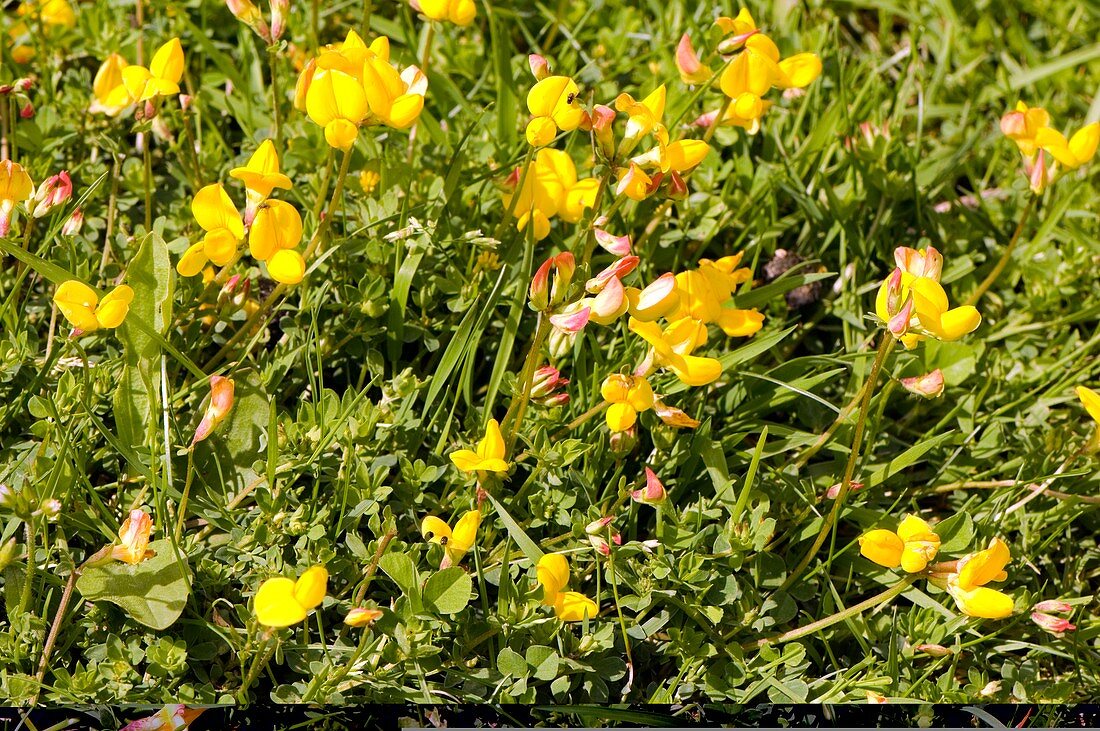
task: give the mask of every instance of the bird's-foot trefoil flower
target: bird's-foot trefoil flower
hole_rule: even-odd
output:
[[[476,5],[474,0],[410,0],[410,4],[421,13],[431,20],[449,22],[461,27],[470,25],[476,17]]]
[[[121,526],[118,535],[118,542],[111,548],[110,555],[112,559],[132,565],[136,565],[149,558],[154,556],[155,552],[148,548],[154,527],[152,519],[148,514],[139,509],[132,510]]]
[[[60,312],[74,327],[74,336],[104,328],[115,328],[122,324],[127,315],[135,292],[127,285],[119,285],[100,300],[98,295],[91,287],[77,280],[69,280],[58,286],[53,298]]]
[[[988,619],[999,619],[1011,616],[1014,610],[1014,602],[1011,596],[985,586],[991,582],[1002,582],[1008,577],[1005,568],[1011,559],[1009,548],[1000,538],[993,538],[986,549],[969,554],[958,561],[956,571],[947,578],[945,586],[954,599],[960,611],[969,616]]]
[[[480,476],[485,473],[494,473],[500,475],[506,474],[510,466],[505,459],[506,453],[503,437],[496,419],[490,419],[486,426],[485,434],[477,445],[476,450],[461,449],[451,453],[450,458],[457,468],[463,472],[476,473]]]
[[[210,378],[210,398],[203,417],[197,428],[192,441],[193,445],[207,438],[228,416],[232,408],[234,400],[235,385],[232,379],[213,374]]]
[[[280,172],[280,162],[278,153],[272,140],[266,138],[250,157],[246,165],[230,169],[230,176],[243,182],[246,188],[246,200],[245,223],[251,224],[260,204],[267,199],[275,188],[289,190],[293,185],[289,177]]]
[[[612,433],[628,431],[637,422],[638,414],[654,408],[655,396],[649,381],[643,376],[634,376],[615,373],[608,376],[601,385],[601,395],[610,405],[605,413],[605,422]]]
[[[527,106],[532,118],[526,128],[525,136],[529,144],[536,147],[542,147],[550,143],[559,131],[569,132],[578,129],[585,117],[585,113],[579,102],[579,86],[568,76],[550,76],[537,82],[527,95]]]
[[[304,620],[312,610],[322,603],[327,591],[328,572],[324,567],[318,565],[308,569],[296,580],[284,577],[276,577],[263,581],[254,598],[254,607],[257,620],[260,624],[270,628],[280,628],[290,626]]]
[[[924,520],[914,515],[908,515],[900,522],[896,532],[884,529],[875,529],[864,534],[858,538],[861,555],[886,568],[900,568],[909,573],[923,572],[939,550],[940,538]]]
[[[188,277],[198,275],[209,262],[217,266],[225,266],[237,258],[239,244],[244,237],[244,225],[239,212],[221,184],[216,183],[202,187],[195,196],[191,208],[196,221],[205,234],[202,240],[190,246],[185,252],[177,264],[177,272],[182,276]]]
[[[15,163],[10,160],[0,161],[0,237],[8,236],[17,206],[29,200],[35,194],[34,183],[21,164]]]
[[[468,551],[473,547],[482,517],[480,510],[474,509],[465,513],[456,523],[453,530],[446,522],[434,516],[426,516],[421,524],[421,534],[430,543],[441,545],[444,549],[444,555],[439,568],[443,569],[460,564]]]

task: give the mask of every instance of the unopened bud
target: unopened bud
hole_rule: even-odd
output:
[[[1068,619],[1037,611],[1031,613],[1031,619],[1041,628],[1057,636],[1061,636],[1064,632],[1075,630],[1076,626],[1070,623]]]
[[[945,657],[954,654],[953,650],[938,644],[927,643],[925,644],[920,644],[914,648],[916,651],[924,653],[933,657]]]
[[[62,510],[62,505],[60,501],[56,499],[47,499],[42,502],[37,512],[45,517],[49,520],[55,520],[60,514]]]
[[[0,571],[3,571],[7,566],[11,564],[15,557],[17,545],[16,539],[12,537],[0,547]]]
[[[63,225],[61,231],[62,236],[76,236],[80,231],[84,222],[84,215],[82,209],[75,208]]]
[[[840,492],[841,486],[842,483],[836,483],[828,488],[826,492],[826,499],[836,499]],[[849,494],[862,490],[865,486],[863,482],[851,481],[849,483]]]
[[[251,282],[245,275],[238,274],[230,277],[222,287],[218,296],[218,302],[221,307],[230,304],[237,308],[243,307],[249,296],[251,287]]]
[[[211,376],[210,381],[211,393],[210,400],[203,418],[200,423],[193,438],[192,445],[207,438],[228,416],[233,404],[234,396],[234,383],[231,379],[219,376]]]
[[[289,0],[271,0],[270,6],[271,10],[270,43],[274,43],[281,39],[286,27],[286,21],[289,14]]]
[[[929,399],[937,398],[944,393],[944,376],[942,370],[936,369],[931,372],[920,376],[905,378],[901,378],[900,381],[904,388],[911,393]]]
[[[35,110],[33,105],[29,100],[20,110],[19,114],[22,119],[29,119],[33,117],[35,113]]]
[[[552,366],[547,365],[539,368],[535,372],[530,395],[532,399],[540,400],[553,395],[561,388],[569,384],[569,380],[561,377],[560,371]]]
[[[34,218],[40,218],[48,214],[53,208],[66,202],[72,197],[73,188],[69,173],[63,170],[58,174],[50,177],[43,181],[36,192],[33,201],[35,205],[32,214]]]
[[[1033,610],[1040,612],[1067,613],[1071,612],[1073,609],[1072,605],[1067,602],[1060,600],[1045,600],[1034,605]]]
[[[178,98],[181,110],[185,112],[189,111],[193,103],[193,96],[188,94],[180,94]]]
[[[667,189],[667,198],[674,200],[683,200],[687,198],[688,194],[688,189],[686,183],[680,173],[673,171],[669,177],[669,183]]]
[[[647,466],[645,470],[646,486],[641,489],[633,491],[631,494],[632,499],[636,502],[648,505],[657,506],[663,505],[667,499],[667,491],[655,473]]]
[[[533,311],[540,312],[546,310],[549,305],[549,274],[554,262],[554,257],[549,257],[542,263],[533,276],[529,288],[529,305]]]
[[[383,612],[375,608],[354,608],[348,612],[344,620],[344,624],[357,628],[369,626],[378,619],[383,616]]]
[[[610,435],[610,446],[612,453],[618,456],[623,456],[632,452],[638,443],[637,426],[633,424],[630,428],[624,431],[612,432]]]
[[[596,140],[598,148],[605,158],[609,160],[614,158],[615,152],[615,145],[613,129],[613,123],[616,117],[615,110],[605,105],[596,105],[589,116],[589,124]]]
[[[549,63],[543,56],[536,54],[529,54],[528,60],[531,71],[537,82],[547,78],[551,75],[551,71]]]

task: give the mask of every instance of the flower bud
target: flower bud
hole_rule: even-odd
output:
[[[220,290],[218,297],[218,302],[219,306],[224,307],[228,304],[232,304],[236,308],[242,308],[250,295],[251,283],[249,279],[243,275],[237,274],[229,278]]]
[[[618,431],[610,433],[610,448],[613,454],[617,456],[625,456],[634,450],[638,441],[637,425],[636,424],[623,431]]]
[[[289,14],[290,5],[289,0],[271,0],[270,4],[271,10],[270,43],[274,43],[280,40],[285,30],[287,17]]]
[[[836,483],[828,488],[825,495],[826,499],[836,499],[840,492],[841,483]],[[849,494],[857,492],[865,488],[864,483],[855,481],[849,481]]]
[[[555,276],[551,286],[550,299],[551,304],[555,306],[562,303],[566,297],[576,269],[575,259],[571,252],[563,252],[554,257]]]
[[[207,438],[213,430],[226,419],[233,405],[235,384],[231,379],[219,376],[211,376],[210,381],[211,394],[209,403],[203,418],[197,428],[191,445],[193,445]]]
[[[615,154],[615,145],[613,129],[613,123],[616,117],[615,110],[605,105],[596,105],[589,116],[588,121],[597,143],[598,148],[606,159],[613,159]]]
[[[357,628],[370,626],[374,622],[383,616],[383,612],[376,608],[363,608],[361,607],[352,609],[348,612],[344,620],[344,624]]]
[[[900,381],[904,388],[911,393],[929,399],[937,398],[943,394],[944,390],[944,376],[941,369],[936,369],[931,372],[920,376],[905,378],[901,378]]]
[[[531,71],[537,82],[541,81],[551,76],[551,71],[549,63],[543,56],[536,54],[529,54],[528,60]]]
[[[640,262],[640,257],[631,255],[622,257],[607,267],[595,277],[588,280],[585,286],[587,292],[594,294],[600,293],[613,280],[620,280],[634,270]]]
[[[35,113],[34,105],[28,100],[25,105],[20,108],[19,114],[22,119],[29,119],[33,117]]]
[[[69,173],[63,170],[58,174],[50,177],[41,183],[32,201],[35,205],[32,214],[34,218],[40,218],[48,214],[53,208],[66,202],[72,197],[73,188]]]
[[[707,81],[713,74],[712,70],[701,63],[692,45],[690,37],[686,32],[681,38],[676,51],[676,63],[681,79],[685,84],[696,85]]]
[[[900,338],[907,334],[913,316],[914,302],[912,295],[910,293],[901,307],[891,318],[887,324],[887,328],[895,337]]]
[[[605,230],[601,228],[595,228],[593,233],[597,244],[606,251],[622,258],[631,254],[631,241],[629,236],[625,235],[616,237]]]
[[[547,365],[541,367],[535,371],[531,392],[531,398],[537,400],[541,400],[554,395],[556,391],[562,388],[568,384],[570,380],[562,378],[559,371],[552,366]]]
[[[193,103],[193,96],[188,94],[180,94],[178,98],[181,110],[185,112],[189,111]]]
[[[66,236],[76,236],[80,231],[84,222],[84,215],[82,209],[75,208],[63,225],[61,231],[61,235]]]
[[[589,523],[585,526],[585,531],[588,535],[592,535],[600,533],[609,525],[613,522],[615,516],[605,516]]]
[[[529,305],[534,311],[539,312],[546,310],[549,305],[549,276],[554,257],[548,257],[536,271],[531,281],[529,288]]]
[[[687,198],[689,192],[686,183],[678,171],[672,171],[669,177],[669,181],[667,189],[667,197],[672,200],[683,200]]]
[[[1038,195],[1043,191],[1051,179],[1053,163],[1048,164],[1045,150],[1039,149],[1035,158],[1024,158],[1024,170],[1029,182],[1029,187],[1034,194]]]
[[[152,118],[151,129],[153,133],[159,140],[170,143],[174,141],[174,136],[165,119],[163,116],[158,115]]]
[[[646,485],[643,489],[636,490],[631,493],[632,500],[646,505],[659,506],[664,504],[667,499],[667,491],[655,473],[647,466],[645,470]]]
[[[548,339],[548,351],[549,357],[553,360],[558,360],[568,355],[573,348],[576,339],[576,335],[560,328],[554,324],[554,318],[559,316],[551,316],[550,321],[553,326]],[[589,315],[586,312],[585,317]]]
[[[118,543],[111,548],[110,554],[113,559],[132,565],[136,565],[156,554],[147,548],[154,526],[151,516],[139,509],[131,511],[120,527]]]
[[[42,502],[37,513],[44,516],[49,520],[54,520],[62,513],[62,505],[60,501],[56,499],[47,499]]]
[[[655,399],[654,404],[654,412],[663,423],[667,426],[675,428],[697,428],[702,422],[691,417],[679,408],[667,405],[661,399]]]
[[[1045,600],[1034,605],[1033,610],[1040,612],[1067,613],[1072,612],[1073,606],[1067,602],[1059,600]]]
[[[17,544],[16,539],[12,537],[0,547],[0,571],[2,571],[15,559]]]
[[[916,651],[924,653],[933,657],[945,657],[954,654],[953,650],[938,644],[926,643],[918,645],[914,648]]]
[[[1075,630],[1076,626],[1070,623],[1068,619],[1037,611],[1031,612],[1031,618],[1039,627],[1056,636],[1061,636],[1064,632]]]

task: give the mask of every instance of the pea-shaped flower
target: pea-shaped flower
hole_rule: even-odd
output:
[[[545,146],[551,142],[559,130],[568,132],[577,129],[581,124],[585,116],[577,97],[580,89],[571,78],[564,76],[550,76],[536,83],[529,92],[527,98],[527,105],[532,117],[526,129],[527,141],[533,146]]]
[[[914,515],[907,515],[900,523],[896,532],[884,529],[878,529],[867,532],[858,538],[861,555],[886,568],[895,568],[900,567],[907,572],[914,573],[924,571],[928,564],[936,555],[939,549],[940,539],[927,522]]]
[[[1001,538],[993,538],[986,549],[969,554],[958,561],[956,572],[947,578],[947,588],[961,611],[969,616],[998,620],[1012,615],[1015,601],[1008,595],[985,585],[991,582],[1002,582],[1008,577],[1005,568],[1011,559],[1010,549]]]
[[[480,510],[467,511],[457,522],[453,530],[446,522],[434,516],[425,517],[421,525],[421,533],[428,542],[438,544],[444,547],[445,555],[440,565],[441,569],[460,564],[468,551],[473,547],[482,516]]]
[[[128,313],[134,294],[132,288],[125,284],[117,286],[100,300],[99,296],[91,287],[77,280],[70,280],[61,284],[56,290],[53,300],[62,314],[75,328],[74,335],[93,331],[103,328],[115,328],[121,325]]]
[[[476,450],[463,449],[453,452],[450,457],[455,466],[463,472],[504,474],[509,470],[509,464],[504,458],[506,453],[504,441],[498,423],[496,419],[490,419],[486,427],[485,435],[477,444]]]
[[[267,627],[278,628],[286,627],[303,621],[311,611],[323,602],[327,589],[328,571],[322,566],[313,566],[307,570],[296,581],[289,578],[279,577],[268,579],[261,585],[255,596],[254,604],[256,617],[259,623]]]
[[[177,264],[177,272],[186,277],[197,275],[210,261],[217,266],[224,266],[236,259],[239,242],[244,238],[244,225],[239,213],[221,183],[204,186],[196,195],[192,203],[192,212],[199,226],[206,232],[203,239],[188,248]]]

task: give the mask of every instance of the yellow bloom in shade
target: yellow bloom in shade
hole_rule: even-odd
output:
[[[306,111],[311,120],[324,128],[326,140],[330,146],[343,150],[350,149],[357,137],[358,127],[370,111],[363,86],[355,77],[336,70],[320,71],[313,79],[306,97]]]
[[[305,571],[297,581],[283,577],[270,578],[263,583],[255,595],[254,606],[257,619],[262,625],[273,628],[281,628],[295,624],[304,620],[310,611],[322,603],[327,591],[328,571],[322,566],[313,566]]]
[[[249,232],[249,249],[252,256],[261,261],[268,261],[277,251],[296,248],[302,239],[303,226],[300,214],[292,204],[279,200],[268,200],[257,211]]]
[[[383,612],[376,608],[359,607],[349,610],[344,620],[344,624],[348,626],[357,628],[368,627],[383,616]]]
[[[527,127],[526,134],[529,143],[534,146],[543,146],[551,141],[559,129],[566,132],[578,129],[584,118],[584,112],[578,100],[579,88],[571,78],[564,76],[550,76],[536,83],[529,92],[527,98],[527,106],[533,118]]]
[[[599,182],[591,178],[578,181],[575,165],[566,151],[545,148],[538,151],[520,189],[506,194],[503,201],[506,207],[512,206],[512,197],[519,195],[512,209],[516,217],[518,230],[524,230],[529,223],[534,226],[535,239],[540,240],[548,235],[550,230],[550,220],[557,216],[570,223],[580,221],[586,208],[593,206]]]
[[[1008,546],[999,538],[993,538],[986,549],[969,554],[958,561],[956,571],[947,578],[947,589],[954,599],[960,611],[969,616],[998,620],[1012,615],[1014,608],[1013,598],[1002,592],[986,587],[987,583],[1004,581],[1008,577],[1004,570],[1011,558]]]
[[[93,101],[91,107],[91,112],[104,112],[110,115],[118,114],[126,105],[113,106],[108,103],[112,93],[123,85],[122,71],[130,64],[118,53],[111,53],[103,62],[98,69],[93,81]]]
[[[478,442],[476,451],[464,449],[451,453],[450,458],[457,468],[464,472],[491,472],[499,474],[507,473],[510,464],[505,460],[505,444],[497,420],[491,418],[487,424],[484,437]]]
[[[655,322],[643,322],[631,317],[629,321],[629,329],[644,339],[651,346],[648,358],[652,360],[653,365],[668,368],[685,384],[691,386],[704,386],[721,377],[722,365],[717,359],[692,355],[693,350],[706,342],[706,328],[701,322],[688,318],[674,321],[663,329]]]
[[[440,565],[441,569],[460,564],[467,552],[473,547],[482,517],[480,510],[467,511],[457,522],[453,530],[446,522],[434,516],[428,516],[422,521],[421,528],[422,535],[430,543],[442,545],[446,552]]]
[[[138,65],[127,65],[118,69],[122,82],[109,91],[103,99],[96,98],[105,110],[122,108],[138,102],[149,100],[156,97],[178,94],[180,90],[179,83],[183,73],[185,62],[182,46],[178,38],[172,38],[158,49],[154,55],[148,68]]]
[[[1090,416],[1100,425],[1100,394],[1095,391],[1084,386],[1077,386],[1076,393],[1082,402]]]
[[[419,8],[422,13],[431,20],[450,22],[459,26],[466,26],[472,23],[476,15],[476,6],[474,0],[418,0]]]
[[[63,283],[57,288],[53,299],[64,317],[80,332],[90,332],[103,328],[115,328],[122,324],[128,312],[135,292],[127,285],[119,285],[100,300],[95,291],[87,285],[77,280],[70,280]]]
[[[1055,160],[1069,170],[1075,169],[1089,162],[1096,154],[1100,140],[1100,122],[1095,122],[1084,127],[1072,135],[1068,140],[1061,132],[1049,127],[1043,127],[1038,129],[1035,134],[1035,144],[1050,153]]]
[[[570,572],[568,561],[564,555],[559,553],[543,554],[536,565],[537,578],[543,589],[543,596],[542,603],[549,606],[553,605],[558,594],[569,584]]]
[[[1016,143],[1021,153],[1028,157],[1033,157],[1038,150],[1037,134],[1040,129],[1049,127],[1051,119],[1049,114],[1045,109],[1037,107],[1030,108],[1022,101],[1018,101],[1014,110],[1006,114],[1001,118],[1000,127],[1003,134]]]
[[[632,161],[629,166],[620,170],[618,183],[616,189],[616,195],[623,196],[636,201],[642,201],[649,195],[653,186],[653,180],[639,165]]]
[[[427,87],[427,77],[420,69],[414,66],[407,67],[400,73],[388,63],[388,45],[386,59],[377,54],[369,55],[363,67],[363,82],[373,120],[395,129],[406,129],[416,121],[422,111]]]
[[[76,23],[75,13],[67,0],[46,0],[37,2],[24,2],[17,8],[17,14],[22,17],[30,16],[33,20],[37,15],[46,26],[53,26],[74,27]]]
[[[668,316],[672,320],[688,317],[704,323],[716,323],[729,337],[740,337],[753,335],[762,328],[764,316],[756,310],[744,310],[730,307],[736,287],[752,278],[751,270],[747,268],[738,268],[743,254],[739,253],[715,260],[701,259],[697,269],[678,273],[675,278],[678,296],[678,308]]]
[[[651,386],[646,378],[641,376],[630,376],[616,373],[608,376],[601,386],[601,396],[611,404],[605,414],[605,420],[611,432],[625,432],[635,424],[638,414],[654,408],[655,396]]]
[[[244,236],[243,220],[221,183],[204,186],[196,195],[191,206],[193,214],[200,227],[206,232],[203,240],[189,247],[177,264],[177,272],[183,276],[193,276],[202,271],[208,261],[218,266],[225,266],[235,259],[239,243]]]
[[[558,594],[555,599],[554,608],[556,616],[564,622],[576,622],[596,618],[598,614],[598,606],[595,601],[578,592],[566,591]]]
[[[230,176],[242,181],[246,186],[250,206],[257,205],[268,197],[275,188],[290,189],[293,185],[289,177],[281,173],[279,157],[272,140],[268,139],[263,141],[244,166],[231,169]]]
[[[882,529],[872,530],[859,537],[860,551],[861,555],[886,568],[895,568],[900,567],[908,573],[922,572],[939,551],[940,539],[928,523],[914,515],[907,515],[900,523],[896,532]]]

